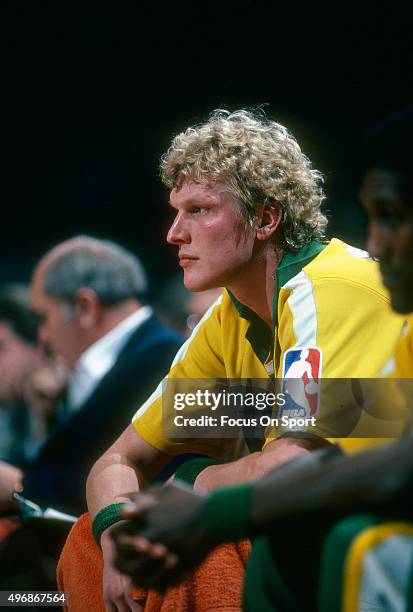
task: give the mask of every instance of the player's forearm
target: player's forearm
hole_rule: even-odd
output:
[[[94,465],[88,477],[86,489],[88,507],[92,520],[99,511],[106,506],[115,503],[128,501],[133,498],[136,493],[148,484],[153,477],[170,461],[171,457],[165,455],[142,439],[131,424],[98,461]]]
[[[350,512],[404,512],[404,508],[411,497],[413,478],[413,463],[411,459],[413,448],[413,439],[404,441],[349,457],[324,453],[316,453],[302,461],[270,474],[263,480],[255,484],[251,497],[251,524],[255,529],[264,530],[284,518],[324,512],[340,516]]]
[[[196,479],[193,487],[195,491],[204,492],[212,491],[217,488],[232,484],[238,484],[255,480],[255,475],[258,471],[257,464],[259,453],[254,453],[243,458],[233,462],[220,465],[213,465],[203,469]]]
[[[334,447],[307,454],[279,468],[272,471],[263,479],[255,483],[251,492],[250,505],[250,524],[253,532],[265,531],[278,521],[302,513],[310,512],[315,509],[325,508],[332,502],[328,495],[331,491],[331,485],[326,489],[317,487],[321,480],[325,479],[328,472],[325,466],[328,462],[335,466],[345,458],[335,446]]]
[[[195,482],[194,489],[200,491],[207,492],[226,485],[238,484],[253,481],[260,479],[272,470],[297,457],[308,453],[308,452],[325,444],[323,440],[296,439],[294,438],[284,438],[276,440],[263,451],[250,454],[236,461],[221,465],[215,465],[207,467],[200,473]]]
[[[331,449],[326,449],[300,457],[270,472],[260,481],[221,489],[211,494],[206,501],[207,524],[210,535],[220,541],[249,537],[276,527],[283,519],[296,517],[299,521],[305,516],[325,514],[337,518],[349,512],[403,512],[404,506],[409,508],[413,486],[413,463],[411,459],[413,450],[413,440],[392,445],[387,448],[371,450],[349,458]]]
[[[86,488],[87,504],[92,520],[100,509],[113,503],[129,501],[139,490],[139,480],[135,468],[125,462],[125,458],[115,453],[108,452],[94,464],[87,480]]]

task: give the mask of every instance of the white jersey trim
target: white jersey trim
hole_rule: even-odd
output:
[[[371,258],[368,252],[364,250],[357,248],[358,247],[347,246],[346,250],[351,256],[364,259],[371,259]]]
[[[314,297],[312,283],[305,272],[302,271],[287,282],[283,288],[293,291],[288,300],[288,304],[293,316],[293,327],[296,340],[296,346],[309,347],[317,345],[317,330],[318,326],[316,305]]]
[[[386,363],[381,370],[380,373],[383,376],[389,376],[395,372],[396,368],[396,362],[394,357],[391,357]]]

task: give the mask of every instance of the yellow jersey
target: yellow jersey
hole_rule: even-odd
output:
[[[384,373],[390,377],[396,379],[413,378],[413,313],[407,317],[406,323],[402,331],[400,339],[397,344],[394,357],[390,359],[385,368]]]
[[[208,310],[189,338],[176,355],[167,378],[186,379],[241,379],[282,377],[286,353],[293,348],[317,347],[320,358],[318,376],[325,378],[373,378],[394,352],[396,341],[400,334],[404,319],[391,311],[387,292],[382,286],[377,264],[365,252],[350,246],[337,239],[332,239],[327,245],[314,240],[296,253],[286,252],[277,270],[273,307],[274,330],[270,329],[256,314],[242,304],[227,290]],[[152,395],[136,413],[132,422],[138,433],[148,442],[161,451],[173,455],[189,452],[207,454],[225,461],[233,457],[233,449],[229,439],[194,438],[178,440],[166,437],[163,432],[162,419],[173,419],[173,407],[164,403],[162,382]],[[350,449],[354,442],[349,439],[342,445]],[[190,411],[196,416],[197,408],[195,404]]]

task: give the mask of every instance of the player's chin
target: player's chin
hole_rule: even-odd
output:
[[[216,285],[208,283],[208,280],[199,275],[195,274],[187,273],[185,271],[183,281],[185,286],[189,291],[196,292],[200,292],[215,287]]]

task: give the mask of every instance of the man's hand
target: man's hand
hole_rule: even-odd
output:
[[[104,561],[103,576],[103,595],[106,612],[143,612],[142,606],[132,599],[132,584],[130,578],[118,572],[113,565],[113,544],[109,533],[110,527],[102,535],[101,542]]]
[[[147,588],[154,588],[162,591],[168,586],[181,582],[208,553],[216,545],[210,539],[205,531],[203,517],[204,497],[181,485],[169,484],[161,488],[153,488],[148,493],[137,496],[132,504],[123,510],[122,515],[129,520],[118,525],[111,530],[116,552],[114,563],[119,570],[129,576],[135,584]]]

